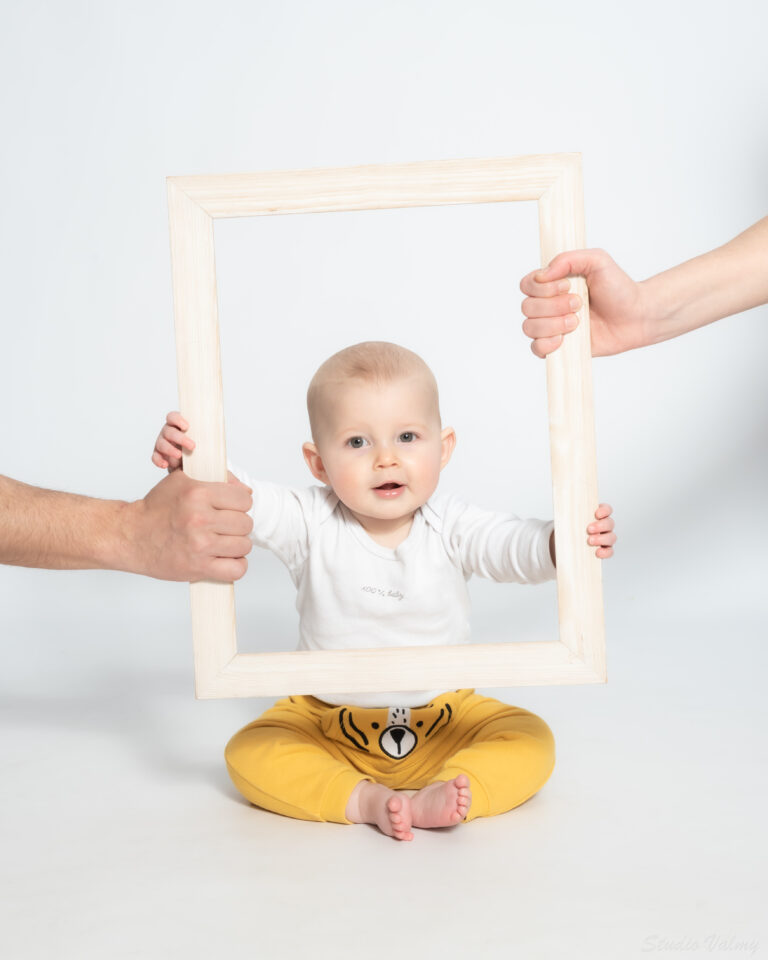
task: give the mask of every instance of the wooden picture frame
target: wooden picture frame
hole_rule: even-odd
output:
[[[578,328],[546,362],[557,564],[559,639],[451,646],[363,650],[237,653],[234,585],[205,582],[191,584],[196,693],[197,698],[247,697],[346,691],[377,692],[396,690],[604,682],[606,677],[600,561],[587,543],[586,529],[598,504],[587,289],[583,278],[572,278],[571,286],[584,303]],[[219,218],[475,203],[538,201],[541,263],[546,264],[559,252],[585,246],[580,154],[569,153],[493,159],[456,160],[230,175],[169,177],[168,188],[180,406],[197,444],[194,453],[184,455],[184,470],[194,479],[223,482],[227,476],[217,306],[213,221]]]

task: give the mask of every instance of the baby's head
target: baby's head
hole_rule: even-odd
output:
[[[366,342],[346,348],[326,360],[315,373],[308,390],[307,402],[313,442],[304,445],[304,456],[314,476],[331,486],[342,502],[359,517],[385,520],[414,512],[434,493],[441,468],[448,462],[456,440],[452,429],[441,427],[437,385],[431,370],[416,353],[388,342]]]
[[[416,353],[393,343],[378,341],[368,341],[348,347],[329,357],[318,369],[311,380],[307,394],[307,405],[312,436],[315,443],[334,424],[338,414],[338,405],[345,391],[352,387],[374,390],[382,385],[407,382],[419,388],[421,413],[439,424],[440,418],[437,383],[427,364]]]

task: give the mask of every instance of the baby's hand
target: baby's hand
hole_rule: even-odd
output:
[[[184,434],[190,426],[177,410],[167,415],[165,424],[158,436],[152,456],[152,462],[157,466],[172,472],[182,466],[181,448],[189,451],[193,450],[196,443]]]
[[[610,558],[613,554],[613,545],[616,541],[616,536],[613,532],[614,524],[612,516],[612,507],[607,504],[600,504],[595,513],[596,522],[590,523],[587,528],[588,536],[588,544],[597,545],[596,556],[601,559]]]

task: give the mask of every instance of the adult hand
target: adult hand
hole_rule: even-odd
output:
[[[119,568],[161,579],[184,581],[212,580],[230,582],[240,579],[247,570],[246,556],[253,547],[249,535],[254,523],[246,513],[252,506],[252,490],[240,482],[230,473],[228,483],[208,483],[193,480],[177,469],[159,483],[141,500],[128,505],[129,520],[125,533],[127,540],[127,565]]]
[[[578,325],[576,313],[582,306],[581,297],[568,293],[570,285],[566,277],[576,275],[584,276],[588,285],[592,349],[593,356],[608,356],[642,345],[647,337],[645,330],[647,308],[643,286],[630,278],[605,251],[597,249],[566,252],[555,257],[547,268],[528,273],[520,283],[520,290],[527,295],[521,306],[526,319],[523,324],[523,332],[532,339],[531,350],[542,359],[560,346],[564,336]]]

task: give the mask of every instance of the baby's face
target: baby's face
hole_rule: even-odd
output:
[[[314,475],[330,485],[339,498],[365,526],[365,519],[396,521],[420,508],[435,491],[442,467],[447,463],[453,448],[454,436],[451,428],[441,429],[436,399],[431,385],[422,378],[415,376],[380,384],[352,380],[334,389],[324,400],[316,444],[323,465]]]

